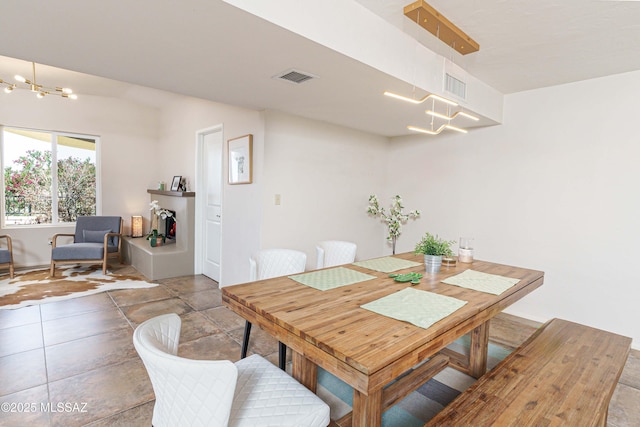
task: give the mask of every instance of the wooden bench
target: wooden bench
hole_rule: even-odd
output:
[[[545,426],[606,426],[606,422],[609,403],[630,351],[631,339],[626,337],[559,319],[553,319],[541,327],[521,346],[459,396],[432,419],[425,426]]]

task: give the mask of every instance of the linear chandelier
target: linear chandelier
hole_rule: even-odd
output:
[[[73,93],[72,89],[64,87],[51,87],[37,83],[36,78],[35,62],[32,62],[32,70],[33,76],[31,80],[19,75],[15,75],[14,78],[17,83],[12,83],[2,79],[0,79],[0,87],[4,86],[4,92],[9,94],[15,89],[25,89],[34,92],[38,98],[43,98],[47,95],[55,95],[70,99],[77,99],[77,95]]]
[[[458,116],[475,121],[479,121],[479,118],[463,111],[457,111],[451,115],[449,110],[460,105],[456,102],[434,94],[429,94],[420,99],[411,98],[391,92],[385,90],[384,95],[407,102],[415,104],[420,104],[428,100],[432,101],[431,109],[424,112],[431,117],[430,129],[414,126],[407,126],[408,130],[433,135],[438,135],[444,130],[451,130],[463,133],[468,133],[467,129],[452,125],[451,121],[457,118]],[[441,113],[436,110],[436,101],[446,105],[446,113]],[[448,122],[441,125],[436,128],[435,123],[435,119],[445,120]]]

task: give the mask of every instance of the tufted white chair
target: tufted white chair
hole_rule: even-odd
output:
[[[208,361],[187,359],[177,356],[181,324],[181,319],[176,313],[154,317],[140,324],[134,332],[133,342],[148,372],[156,398],[152,421],[153,427],[175,426],[232,427],[261,426],[327,426],[330,422],[328,405],[293,378],[260,356],[254,355],[234,363],[227,360]]]
[[[337,241],[320,241],[316,247],[317,253],[317,267],[318,269],[351,263],[355,260],[357,246],[355,243],[344,241]]]
[[[296,274],[304,272],[306,263],[306,254],[299,251],[288,249],[265,249],[259,251],[252,256],[249,261],[250,267],[250,281],[262,280],[282,276]],[[246,320],[241,353],[242,360],[246,357],[251,329],[252,324]],[[284,370],[286,361],[286,346],[280,342],[279,345],[279,367]]]

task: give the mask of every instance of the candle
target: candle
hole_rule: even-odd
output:
[[[458,261],[465,263],[472,263],[473,261],[474,250],[473,249],[473,238],[465,237],[461,237],[460,240],[458,255]]]

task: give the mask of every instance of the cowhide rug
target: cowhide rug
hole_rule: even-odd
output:
[[[97,266],[65,266],[56,268],[56,277],[52,279],[49,275],[49,269],[40,269],[21,272],[16,272],[14,279],[10,279],[8,275],[4,276],[0,281],[0,309],[11,309],[52,302],[94,294],[110,290],[153,287],[158,285],[147,281],[140,275],[133,275],[113,274],[103,275],[101,267]]]

